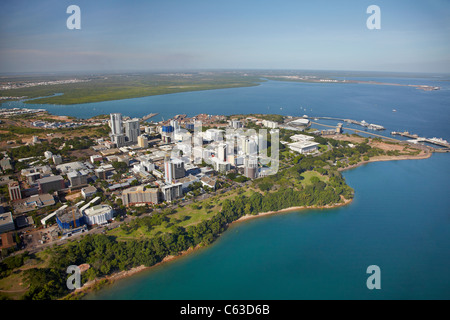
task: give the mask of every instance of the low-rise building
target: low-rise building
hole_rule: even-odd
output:
[[[87,183],[88,175],[86,171],[80,171],[76,170],[78,171],[72,171],[67,174],[67,176],[70,182],[70,187],[73,188],[80,187],[86,185],[87,185]]]
[[[93,196],[93,195],[97,193],[97,191],[96,187],[93,186],[89,186],[81,189],[81,193],[84,199],[86,199]]]
[[[101,204],[89,208],[84,211],[85,223],[90,226],[95,225],[100,225],[108,223],[108,221],[112,220],[113,218],[114,211],[111,206],[102,204]]]
[[[296,152],[303,154],[313,153],[318,151],[318,149],[319,143],[314,142],[310,141],[303,141],[299,142],[296,142],[288,144],[289,149]]]
[[[84,225],[85,225],[85,219],[78,209],[73,207],[74,208],[67,208],[58,212],[56,215],[56,220],[58,225],[61,230],[66,231],[78,228]]]
[[[42,178],[38,180],[37,180],[39,192],[41,194],[48,193],[51,191],[58,191],[64,189],[65,187],[64,178],[63,180],[62,176],[58,175],[59,176],[51,176]]]
[[[62,156],[60,155],[53,155],[52,158],[53,162],[55,165],[59,165],[62,164],[63,160],[62,161]]]
[[[203,176],[200,180],[203,186],[206,186],[214,190],[215,190],[216,186],[217,179],[214,177],[207,176]]]
[[[4,213],[0,214],[0,234],[3,233],[15,230],[15,226],[11,212],[6,212],[8,213]]]
[[[122,193],[122,201],[123,205],[128,206],[140,204],[159,204],[160,194],[158,188],[146,188],[143,186],[137,186],[124,190]]]

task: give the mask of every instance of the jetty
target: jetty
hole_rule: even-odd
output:
[[[146,115],[140,119],[143,121],[145,121],[153,117],[154,117],[160,113],[151,113],[147,115]]]
[[[383,126],[375,124],[370,124],[363,120],[361,121],[359,121],[351,119],[346,119],[330,117],[310,117],[316,120],[324,119],[322,120],[334,120],[348,123],[357,125],[368,128],[368,129],[380,131],[385,129]]]
[[[440,146],[446,148],[450,148],[450,144],[445,140],[441,139],[443,138],[439,138],[433,137],[435,138],[429,138],[421,137],[416,134],[412,134],[407,131],[403,132],[398,132],[395,131],[391,132],[391,135],[397,135],[413,139],[418,142],[424,142]]]

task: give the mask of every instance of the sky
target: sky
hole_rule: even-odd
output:
[[[0,5],[0,73],[98,71],[136,71],[214,69],[271,69],[336,70],[450,73],[450,0],[417,1],[413,0],[317,0],[313,1],[295,0],[135,0],[1,0]],[[72,15],[65,12],[70,5],[78,5],[81,11],[80,30],[67,29],[67,19]],[[370,30],[365,23],[372,14],[366,12],[370,4],[380,7],[380,29]]]

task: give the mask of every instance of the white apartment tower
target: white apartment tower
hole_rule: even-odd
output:
[[[111,136],[111,141],[116,144],[117,147],[121,147],[125,145],[125,135],[123,134],[123,130],[122,115],[119,113],[112,113],[114,114],[110,114],[110,125],[111,131],[110,138]]]
[[[124,122],[125,128],[125,135],[127,139],[127,141],[131,144],[137,144],[138,140],[138,138],[140,135],[140,126],[139,119],[135,118]]]
[[[123,134],[122,119],[122,115],[119,113],[112,113],[114,114],[110,114],[110,121],[111,133],[112,135],[116,135]]]

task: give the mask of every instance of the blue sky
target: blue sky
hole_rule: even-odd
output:
[[[91,71],[217,69],[285,69],[450,72],[450,0],[415,1],[407,0],[345,0],[341,1],[329,0],[303,1],[299,0],[239,0],[167,0],[163,1],[143,0],[69,0],[2,0],[0,4],[0,72]],[[70,30],[66,28],[67,7],[74,4],[81,8],[81,30]],[[370,30],[366,27],[367,7],[374,4],[381,8],[381,30]]]

